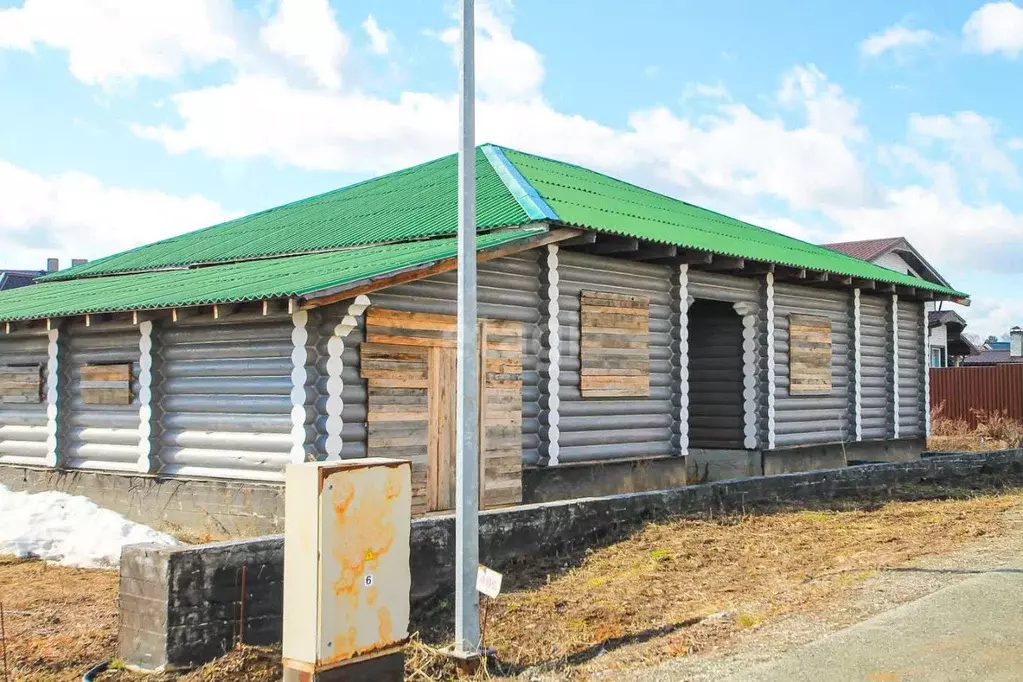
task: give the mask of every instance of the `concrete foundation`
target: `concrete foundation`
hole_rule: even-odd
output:
[[[759,476],[763,474],[763,456],[760,451],[752,450],[726,450],[704,449],[691,449],[686,457],[689,480],[693,483],[703,483]]]
[[[56,490],[87,497],[102,506],[123,514],[132,520],[197,542],[229,538],[252,537],[283,532],[284,496],[282,484],[228,480],[172,478],[116,473],[59,470],[0,464],[0,483],[13,491],[38,492]],[[525,504],[671,489],[697,483],[842,467],[848,462],[906,461],[917,459],[925,448],[924,438],[827,444],[769,451],[691,449],[687,457],[665,457],[531,468],[523,470],[523,500]]]
[[[284,485],[230,480],[167,478],[116,473],[59,470],[9,465],[0,465],[0,483],[12,491],[40,492],[54,490],[87,497],[101,506],[125,515],[131,520],[196,541],[234,537],[250,537],[283,532],[284,512]]]
[[[589,463],[567,464],[554,467],[540,467],[525,469],[523,473],[523,502],[528,504],[578,498],[651,491],[687,485],[686,465],[683,457],[659,457],[655,458]]]
[[[748,510],[752,505],[790,500],[825,500],[887,494],[893,486],[917,484],[973,486],[981,477],[994,476],[1005,482],[1023,480],[1023,449],[994,453],[973,453],[793,474],[755,477],[646,493],[637,493],[486,511],[480,515],[480,561],[498,569],[512,561],[560,551],[568,547],[595,546],[616,533],[646,521],[673,516]],[[150,668],[195,666],[226,652],[238,641],[259,644],[280,641],[282,621],[283,536],[273,536],[253,540],[175,548],[140,545],[127,547],[122,554],[119,656],[130,664]],[[452,590],[454,579],[454,518],[449,515],[413,519],[411,564],[413,612],[430,596]],[[244,596],[241,589],[243,571],[246,575]],[[240,620],[243,597],[245,620]]]

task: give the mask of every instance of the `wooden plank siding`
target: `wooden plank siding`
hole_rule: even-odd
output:
[[[37,404],[42,402],[42,394],[43,382],[41,365],[34,364],[23,366],[0,366],[0,403],[11,404]]]
[[[580,296],[580,389],[583,397],[648,397],[650,393],[650,303],[648,297],[596,291],[581,291]]]
[[[85,404],[110,405],[130,405],[132,401],[131,383],[132,375],[132,368],[130,364],[103,364],[101,365],[84,365],[81,369],[81,377],[82,399]]]
[[[789,319],[789,327],[790,393],[807,394],[829,394],[832,388],[832,327],[830,319],[824,317],[798,314],[790,314]]]
[[[521,444],[522,416],[522,324],[515,322],[483,319],[480,323],[479,339],[481,362],[480,430],[481,474],[481,505],[486,508],[518,504],[522,498],[522,467]]]
[[[368,455],[409,459],[413,465],[413,513],[451,509],[455,503],[455,422],[457,317],[446,315],[404,312],[371,308],[366,317],[366,341],[361,346],[361,375],[369,381],[368,432]],[[522,357],[522,325],[517,322],[481,319],[479,333],[481,398],[480,402],[481,506],[488,508],[521,502]]]

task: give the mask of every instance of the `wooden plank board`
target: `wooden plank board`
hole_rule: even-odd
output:
[[[457,317],[448,315],[411,312],[369,308],[366,318],[366,342],[429,347],[438,346],[455,348],[457,339]]]
[[[522,354],[522,325],[516,322],[485,320],[480,325],[481,381],[480,418],[481,463],[480,468],[481,508],[491,508],[522,503]],[[512,355],[508,349],[517,351]]]
[[[113,364],[105,365],[84,365],[81,369],[81,380],[84,382],[130,382],[131,378],[131,364]]]
[[[362,343],[360,369],[363,377],[368,379],[367,426],[367,448],[371,456],[391,457],[409,460],[412,465],[412,512],[419,514],[428,511],[428,457],[429,441],[428,348],[411,348],[403,345]]]
[[[601,306],[610,306],[620,308],[649,309],[649,298],[641,295],[622,294],[602,291],[585,290],[581,292],[581,299],[584,304],[589,304]]]
[[[428,384],[428,364],[429,348],[411,347],[393,344],[363,343],[360,350],[360,372],[362,377],[369,380],[371,387],[382,388],[407,388],[426,389]]]
[[[131,405],[133,398],[131,390],[132,368],[131,364],[105,364],[103,365],[83,365],[80,370],[80,389],[83,403],[94,405]]]
[[[0,403],[9,404],[37,404],[42,402],[43,381],[41,364],[22,366],[0,366]]]
[[[650,365],[649,334],[649,298],[642,296],[583,290],[580,294],[580,390],[584,398],[599,397],[648,397],[650,393],[649,381]]]
[[[582,375],[580,379],[580,388],[584,396],[591,397],[635,397],[639,395],[649,395],[649,375],[639,376],[602,376]]]
[[[789,319],[789,390],[791,394],[817,395],[830,393],[832,386],[832,333],[831,320],[825,317],[799,314],[790,314]]]
[[[452,349],[436,347],[431,349],[430,359],[429,410],[428,488],[429,510],[434,511],[452,509],[455,502],[455,456],[456,448],[455,435],[456,353]]]
[[[457,319],[453,316],[377,309],[368,312],[366,340],[361,346],[361,373],[369,385],[368,426],[368,447],[371,457],[386,453],[413,461],[413,513],[451,509],[454,505],[456,436],[455,424]],[[520,322],[488,319],[480,321],[479,340],[480,364],[480,484],[481,506],[487,507],[521,502],[522,376],[523,329]],[[416,477],[417,462],[422,466],[422,477]]]

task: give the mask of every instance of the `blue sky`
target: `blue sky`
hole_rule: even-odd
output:
[[[1021,257],[1023,253],[1023,101],[1023,8],[1011,2],[759,2],[478,0],[478,135],[485,140],[574,161],[814,242],[906,235],[954,285],[973,294],[974,306],[964,312],[974,332],[999,334],[1023,320]],[[38,267],[50,255],[91,258],[336,187],[455,150],[454,1],[430,0],[146,0],[0,0],[0,267]]]

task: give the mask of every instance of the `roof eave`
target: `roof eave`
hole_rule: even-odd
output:
[[[456,270],[458,265],[458,258],[446,258],[395,271],[382,275],[302,294],[299,298],[302,309],[310,309],[321,307],[393,286]],[[485,262],[549,244],[556,243],[578,236],[583,230],[560,227],[527,238],[499,245],[489,249],[480,249],[477,254],[477,263]],[[545,223],[540,225],[551,227]]]

